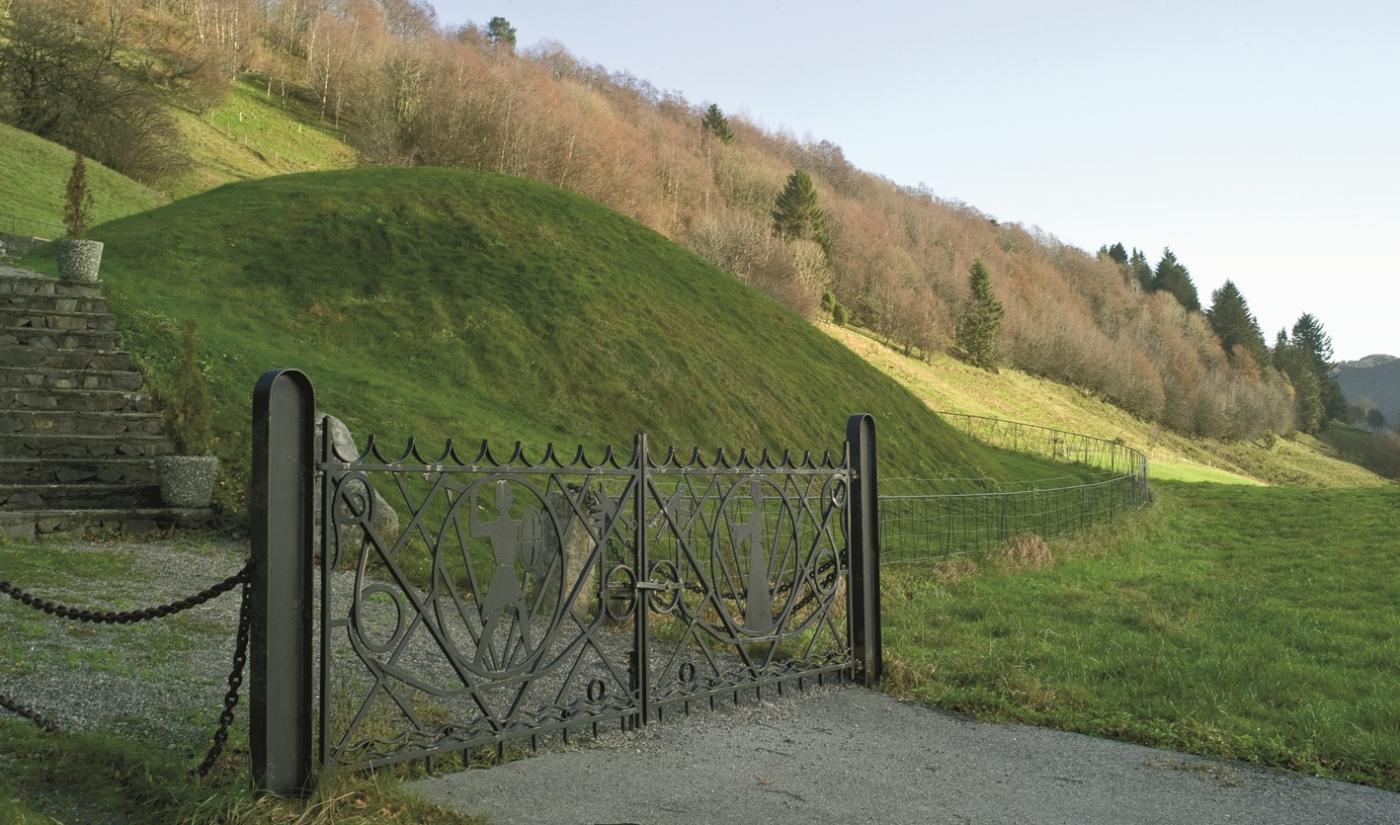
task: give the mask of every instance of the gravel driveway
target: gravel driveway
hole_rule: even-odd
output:
[[[594,825],[602,823],[737,825],[811,825],[815,823],[917,823],[971,825],[1178,823],[1392,825],[1400,822],[1400,794],[1027,726],[985,723],[907,703],[861,688],[828,689],[789,700],[653,726],[631,736],[612,734],[569,751],[550,753],[487,770],[473,770],[417,782],[411,788],[429,800],[487,816],[492,825]]]

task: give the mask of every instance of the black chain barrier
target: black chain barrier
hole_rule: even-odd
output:
[[[15,714],[29,720],[42,729],[48,732],[57,732],[57,726],[36,710],[25,705],[5,694],[0,694],[0,707],[10,711]]]
[[[78,622],[123,625],[169,617],[207,603],[241,585],[241,601],[233,664],[227,680],[228,688],[224,698],[224,706],[210,749],[197,769],[199,777],[206,776],[222,752],[233,720],[245,669],[250,632],[250,595],[252,562],[248,561],[239,572],[198,593],[170,603],[134,611],[97,611],[74,608],[33,594],[0,579],[0,594],[46,614]],[[57,726],[37,711],[4,694],[0,694],[0,707],[33,722],[46,732],[57,732]]]

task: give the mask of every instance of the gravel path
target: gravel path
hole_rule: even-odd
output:
[[[48,616],[8,599],[0,598],[0,691],[32,705],[64,730],[108,730],[181,753],[193,753],[205,747],[219,713],[232,660],[240,594],[236,588],[213,601],[173,617],[121,626],[88,624]],[[14,582],[40,596],[79,608],[127,610],[160,604],[195,593],[238,571],[247,552],[245,543],[223,543],[193,547],[171,542],[120,543],[76,542],[54,546],[54,553],[73,557],[73,569],[82,569],[81,553],[128,554],[135,562],[130,574],[98,582],[57,570],[46,574],[46,583]]]
[[[1400,822],[1400,794],[1032,727],[976,722],[855,687],[812,692],[804,697],[651,727],[632,735],[611,734],[592,743],[487,770],[473,770],[413,783],[412,789],[429,800],[488,817],[492,825],[592,825],[604,823],[738,825],[810,825],[814,823],[918,823],[968,825],[1179,823],[1389,825]]]

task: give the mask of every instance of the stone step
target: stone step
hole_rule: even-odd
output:
[[[0,306],[0,328],[25,328],[57,330],[117,331],[117,322],[115,316],[105,312],[65,311],[13,306]]]
[[[0,347],[0,363],[7,367],[17,367],[68,370],[126,371],[135,369],[129,353],[119,350],[104,350],[70,349],[48,350],[34,347],[10,345]]]
[[[104,299],[97,297],[87,297],[48,295],[0,294],[0,307],[13,310],[31,310],[37,312],[67,312],[106,313],[107,309]]]
[[[121,334],[114,330],[58,330],[28,327],[0,327],[0,346],[15,346],[46,350],[119,350],[121,346]]]
[[[0,414],[9,410],[45,410],[56,411],[149,413],[154,410],[150,399],[140,393],[123,390],[99,389],[69,389],[47,388],[8,389],[0,386]]]
[[[25,366],[7,366],[0,366],[0,389],[37,391],[35,390],[54,389],[60,390],[75,389],[115,391],[134,391],[141,388],[143,381],[142,374],[133,369],[112,370],[90,369],[71,369]],[[0,353],[0,362],[4,362],[8,353]]]
[[[161,503],[159,487],[155,485],[80,483],[76,484],[0,484],[0,510],[22,510],[31,511],[159,507]]]
[[[36,458],[40,459],[148,457],[173,453],[173,444],[164,435],[98,435],[5,433],[0,435],[0,458]]]
[[[27,538],[58,532],[113,531],[134,534],[146,534],[178,529],[197,529],[210,527],[213,521],[213,511],[207,509],[141,508],[105,508],[44,511],[0,511],[0,534],[10,537]]]
[[[83,284],[47,277],[25,270],[16,269],[12,267],[0,266],[0,295],[73,297],[84,298],[101,298],[100,286],[96,284]]]
[[[69,459],[0,458],[0,484],[63,484],[86,483],[109,484],[155,484],[156,478],[153,462],[150,458],[137,458]]]
[[[147,435],[156,436],[163,434],[163,423],[161,417],[151,412],[88,412],[51,410],[0,410],[0,433],[11,434],[27,433],[102,436]]]

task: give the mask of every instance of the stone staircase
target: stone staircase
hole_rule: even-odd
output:
[[[98,529],[147,532],[169,527],[206,525],[211,511],[163,508],[151,458],[174,450],[149,399],[141,392],[144,379],[127,352],[123,352],[115,317],[107,312],[98,286],[67,282],[0,265],[0,535],[28,537],[57,531]]]

